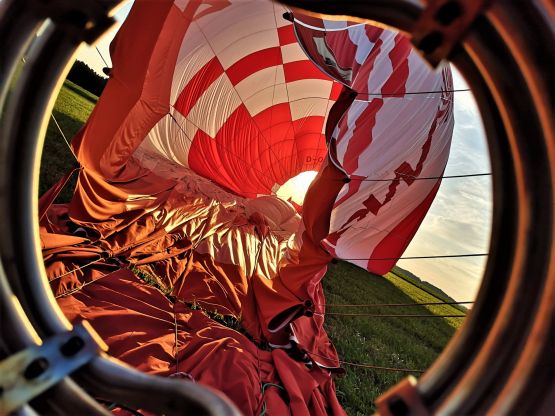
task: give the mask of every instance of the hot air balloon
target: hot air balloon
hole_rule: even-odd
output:
[[[286,414],[344,414],[334,393],[333,374],[341,371],[336,351],[323,329],[324,294],[320,283],[332,258],[346,259],[374,273],[387,273],[413,237],[438,191],[440,179],[418,180],[441,177],[447,162],[453,126],[452,80],[448,67],[434,73],[412,49],[405,36],[366,24],[310,16],[264,0],[137,0],[111,45],[112,70],[106,87],[87,123],[71,142],[80,165],[74,197],[68,205],[50,204],[68,176],[41,198],[41,237],[47,275],[60,307],[72,321],[87,319],[106,341],[114,357],[151,374],[188,379],[217,388],[229,396],[245,414]],[[302,202],[278,197],[285,184],[308,171],[316,175]],[[138,276],[148,277],[152,284],[147,286]]]

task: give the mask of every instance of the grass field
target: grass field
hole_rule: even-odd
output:
[[[426,369],[436,358],[462,322],[462,318],[417,318],[353,316],[330,315],[326,316],[326,328],[343,361],[395,368]],[[458,315],[466,312],[466,308],[458,306],[362,307],[343,308],[332,306],[336,304],[404,304],[449,301],[445,294],[405,270],[398,268],[382,277],[370,274],[351,264],[341,262],[337,264],[330,264],[329,270],[323,281],[328,305],[327,313],[368,313],[377,314]],[[361,368],[345,365],[346,375],[337,380],[337,393],[342,404],[350,415],[367,415],[374,413],[373,400],[388,388],[405,377],[407,373]],[[94,107],[97,97],[66,80],[55,105],[54,114],[68,140],[77,132]],[[51,119],[48,129],[42,160],[40,183],[41,194],[49,188],[76,163],[58,129]],[[70,183],[60,196],[58,201],[69,201],[74,184]]]
[[[54,108],[53,115],[59,124],[64,135],[69,141],[75,135],[91,113],[98,98],[92,94],[71,82],[66,80],[60,92]],[[42,156],[39,186],[39,194],[41,195],[53,185],[67,172],[78,165],[61,133],[51,117],[48,127]],[[58,202],[67,202],[71,197],[75,182],[75,177],[60,194]]]
[[[425,370],[437,357],[462,322],[463,318],[430,318],[343,316],[327,315],[326,320],[326,328],[343,361],[368,364],[386,367]],[[327,304],[327,312],[354,313],[369,313],[377,315],[409,314],[418,315],[461,315],[461,310],[450,305],[397,307],[333,307],[333,304],[402,304],[440,302],[445,300],[431,294],[394,273],[389,273],[383,277],[371,274],[349,263],[341,262],[337,265],[331,264],[327,274],[323,281]],[[367,415],[374,412],[373,402],[375,398],[409,374],[419,377],[419,373],[394,372],[353,367],[345,365],[346,375],[336,381],[338,394],[342,404],[350,415]]]

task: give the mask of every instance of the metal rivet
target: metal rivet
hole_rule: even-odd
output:
[[[459,2],[454,0],[446,3],[438,9],[434,17],[436,21],[445,26],[447,26],[452,23],[463,14],[463,7]]]
[[[75,336],[73,336],[66,342],[60,347],[60,351],[64,356],[68,357],[72,356],[76,354],[83,348],[85,344],[81,337]]]
[[[23,374],[24,378],[28,380],[31,380],[36,378],[43,374],[49,367],[49,363],[47,359],[43,357],[39,357],[31,362],[26,368]]]

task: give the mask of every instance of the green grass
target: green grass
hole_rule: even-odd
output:
[[[356,317],[327,315],[326,320],[326,330],[335,345],[342,360],[357,363],[364,363],[378,366],[424,370],[435,360],[461,323],[462,318],[436,318]],[[351,264],[341,262],[337,265],[331,264],[323,283],[327,299],[327,312],[361,312],[377,314],[421,314],[458,315],[462,312],[455,307],[448,305],[418,306],[404,307],[334,308],[331,304],[363,304],[418,303],[439,302],[444,300],[433,295],[393,273],[389,273],[384,277],[370,274]],[[375,410],[373,402],[379,395],[405,377],[407,373],[367,369],[345,366],[347,374],[336,381],[339,399],[350,415],[371,415]],[[420,373],[413,373],[416,377]]]
[[[68,141],[77,133],[92,111],[98,98],[75,84],[66,80],[57,98],[53,113]],[[48,127],[42,155],[39,185],[39,196],[49,189],[67,172],[78,165],[61,133],[51,117]],[[75,175],[58,197],[58,202],[66,202],[70,200],[76,179]]]
[[[415,369],[426,369],[436,358],[462,322],[461,318],[413,318],[355,317],[327,315],[326,328],[339,353],[341,360],[390,367],[399,367]],[[424,302],[452,301],[446,294],[405,270],[397,268],[383,277],[370,274],[355,266],[343,262],[331,264],[323,283],[328,305],[343,304],[426,303]],[[374,412],[373,400],[408,374],[350,367],[345,365],[346,375],[336,381],[340,401],[350,415],[368,415]],[[97,97],[70,82],[66,81],[56,101],[54,114],[67,138],[71,139],[86,120],[97,101]],[[60,177],[77,164],[52,120],[48,127],[41,165],[40,190],[41,194],[51,187]],[[326,312],[364,312],[378,314],[436,314],[445,315],[460,314],[467,310],[463,306],[436,306],[359,308],[335,308],[329,305]],[[67,202],[71,198],[74,182],[70,182],[59,197],[57,202]],[[142,279],[151,284],[156,283],[156,279],[146,273],[139,273]]]

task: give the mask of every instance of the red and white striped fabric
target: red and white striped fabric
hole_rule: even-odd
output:
[[[437,177],[442,175],[448,159],[453,127],[453,101],[451,73],[447,67],[435,74],[411,47],[409,40],[400,34],[364,24],[326,20],[295,13],[295,29],[301,44],[317,66],[334,78],[356,92],[356,97],[335,128],[331,139],[330,152],[332,160],[350,180],[339,192],[331,215],[330,234],[322,243],[330,253],[379,274],[388,272],[406,248],[424,217],[439,187],[440,179],[418,180],[423,177]]]

